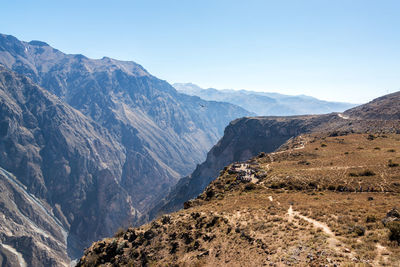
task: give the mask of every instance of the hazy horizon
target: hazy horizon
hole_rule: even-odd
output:
[[[227,1],[223,0],[195,2],[175,1],[116,1],[111,4],[107,1],[71,1],[64,3],[43,0],[38,2],[16,1],[3,3],[0,13],[0,33],[13,35],[23,41],[38,40],[43,41],[66,53],[84,55],[91,58],[101,58],[105,56],[122,60],[135,61],[155,76],[173,83],[191,82],[203,88],[211,88],[274,92],[291,95],[308,95],[324,100],[357,103],[363,103],[385,94],[400,90],[400,84],[400,35],[396,33],[400,27],[400,19],[397,15],[400,5],[399,1],[310,1]]]
[[[288,94],[276,91],[262,91],[250,90],[243,88],[223,88],[207,87],[203,87],[197,84],[190,82],[174,82],[176,83],[171,83],[172,86],[174,86],[174,84],[191,84],[195,86],[197,86],[204,90],[213,89],[220,91],[244,91],[262,93],[273,93],[291,96],[303,96],[312,97],[316,98],[320,100],[335,102],[341,102],[353,104],[363,104],[367,102],[355,102],[343,101],[327,100],[308,95],[302,93],[298,94]]]

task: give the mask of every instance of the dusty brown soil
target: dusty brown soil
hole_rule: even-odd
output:
[[[276,153],[263,154],[245,163],[227,166],[198,198],[187,203],[184,210],[162,217],[149,224],[117,233],[115,237],[96,242],[87,250],[79,265],[84,266],[100,265],[111,266],[251,266],[400,266],[400,248],[398,242],[389,240],[389,230],[382,222],[393,207],[400,207],[400,164],[400,135],[393,134],[385,135],[352,134],[341,136],[330,136],[313,134],[301,136],[289,142]]]

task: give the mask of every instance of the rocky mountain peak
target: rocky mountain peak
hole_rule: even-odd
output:
[[[37,46],[41,47],[46,46],[51,46],[45,42],[36,40],[33,40],[28,43],[28,44],[33,46]]]

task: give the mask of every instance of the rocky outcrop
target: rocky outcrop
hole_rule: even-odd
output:
[[[387,226],[389,223],[394,222],[400,222],[400,213],[398,209],[394,208],[387,213],[385,218],[383,219],[382,220],[383,225]]]

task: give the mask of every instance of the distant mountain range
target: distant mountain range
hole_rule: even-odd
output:
[[[180,92],[190,95],[199,97],[205,100],[220,101],[231,103],[239,106],[260,116],[284,116],[310,114],[321,114],[333,112],[341,112],[352,107],[356,106],[356,104],[324,101],[313,97],[302,95],[293,96],[276,93],[259,92],[243,90],[235,90],[227,89],[219,90],[212,88],[204,89],[192,83],[176,83],[172,85]]]
[[[0,255],[11,255],[13,250],[22,254],[28,266],[34,266],[38,262],[60,265],[66,257],[61,249],[68,247],[68,257],[73,258],[81,255],[83,248],[95,240],[113,233],[122,225],[132,224],[156,202],[182,177],[190,173],[222,135],[225,127],[233,119],[254,114],[233,104],[203,100],[198,97],[179,93],[168,83],[153,76],[141,66],[133,62],[115,60],[110,58],[90,59],[82,55],[65,54],[41,41],[23,42],[12,36],[0,34],[0,167],[8,174],[0,176],[0,182],[6,184],[5,190],[13,190],[0,200],[0,214],[9,230],[0,230],[0,242],[12,249]],[[28,193],[43,204],[27,208],[24,199]],[[14,191],[15,183],[9,186],[9,175],[22,185],[23,190]],[[53,230],[61,227],[68,237],[53,236]],[[40,259],[27,255],[33,246],[37,248]],[[52,218],[61,223],[47,228],[46,223],[56,222]],[[43,214],[35,214],[42,207],[47,211]],[[50,242],[58,242],[59,246],[52,246]],[[20,212],[10,216],[16,209]]]

